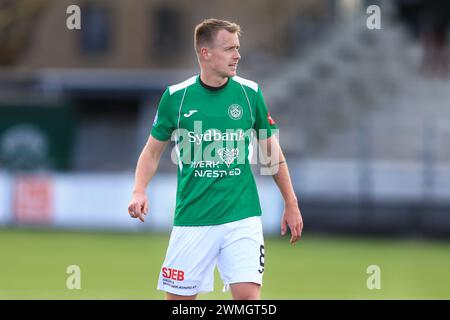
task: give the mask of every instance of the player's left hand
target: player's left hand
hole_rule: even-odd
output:
[[[281,226],[281,234],[284,236],[287,230],[287,225],[291,232],[291,236],[290,243],[293,244],[300,239],[303,227],[303,220],[301,215],[300,210],[297,204],[292,205],[285,205],[285,209],[282,217]]]

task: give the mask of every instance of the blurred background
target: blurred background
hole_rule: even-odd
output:
[[[72,298],[105,299],[160,299],[164,295],[156,290],[157,276],[165,255],[172,223],[176,188],[176,165],[171,162],[171,146],[165,150],[156,176],[149,185],[150,214],[144,224],[128,217],[127,206],[131,196],[137,159],[148,137],[161,95],[165,88],[199,73],[193,42],[193,27],[205,18],[214,17],[234,21],[242,27],[240,76],[259,82],[271,114],[280,127],[280,141],[287,159],[305,224],[302,241],[293,247],[279,233],[283,203],[274,181],[255,172],[263,210],[263,221],[266,237],[266,269],[263,299],[450,299],[450,107],[449,40],[450,4],[442,0],[277,0],[222,1],[152,0],[0,0],[0,299],[39,299]],[[81,290],[66,289],[67,266],[79,264],[82,274]],[[380,266],[382,288],[373,290],[367,288],[368,265]],[[216,272],[216,291],[201,298],[230,299],[229,293],[221,293],[221,279]],[[74,4],[80,8],[80,30],[67,27],[75,12],[67,9]],[[370,5],[378,5],[381,29],[368,28],[375,11],[367,11]]]

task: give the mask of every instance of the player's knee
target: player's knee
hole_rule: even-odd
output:
[[[239,294],[233,298],[235,299],[233,300],[259,300],[259,295],[253,292],[245,293]]]
[[[260,298],[260,285],[255,283],[241,283],[233,285],[230,286],[232,293],[233,299],[236,300],[259,300]]]
[[[234,295],[233,299],[236,300],[259,300],[259,291],[255,289],[250,290],[242,291]]]

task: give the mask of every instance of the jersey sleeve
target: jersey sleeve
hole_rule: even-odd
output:
[[[166,141],[170,139],[172,133],[175,129],[175,123],[174,114],[171,109],[169,89],[166,89],[161,98],[158,107],[153,123],[151,133],[152,137],[156,138],[158,140],[162,141]]]
[[[256,94],[256,102],[255,121],[254,128],[256,132],[257,138],[263,140],[269,138],[273,134],[272,130],[279,128],[268,111],[261,89],[258,86],[258,90]]]

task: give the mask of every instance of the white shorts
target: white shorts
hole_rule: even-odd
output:
[[[264,270],[264,244],[261,220],[260,216],[255,216],[232,222],[219,225],[189,227],[177,226],[173,227],[165,260],[160,272],[157,289],[179,295],[194,295],[201,292],[212,292],[214,287],[214,271],[216,264],[225,285],[224,292],[232,283],[247,282],[252,282],[262,285],[262,278]]]

